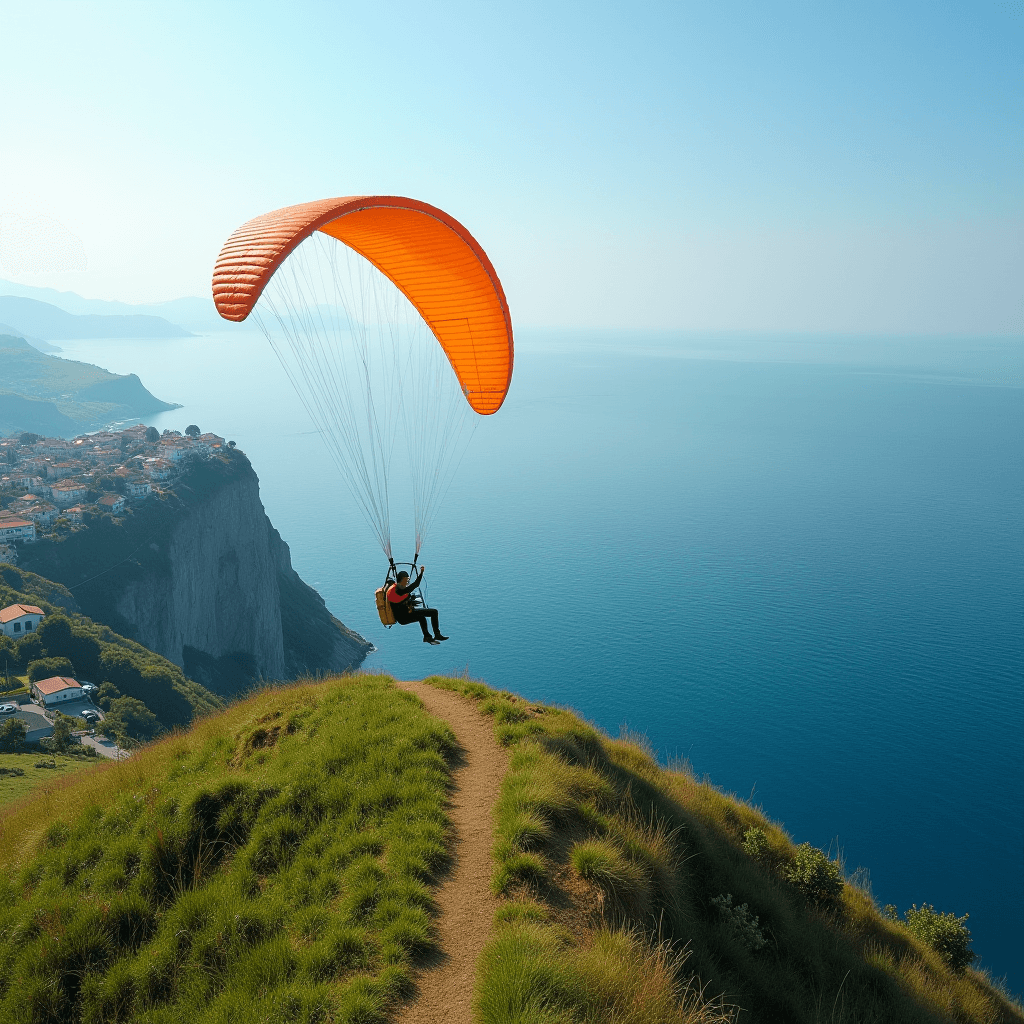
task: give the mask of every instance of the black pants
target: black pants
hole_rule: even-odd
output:
[[[439,634],[438,613],[437,609],[427,608],[417,608],[407,613],[398,621],[403,625],[418,621],[425,637],[430,635],[426,622],[429,617],[433,627],[434,635]]]

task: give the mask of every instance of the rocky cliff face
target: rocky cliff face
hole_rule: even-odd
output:
[[[21,565],[72,588],[85,614],[106,623],[181,666],[190,677],[222,695],[230,695],[260,679],[285,679],[308,673],[339,671],[358,666],[372,646],[333,617],[318,594],[303,582],[291,566],[289,548],[269,521],[260,499],[258,479],[242,452],[196,464],[165,499],[150,499],[119,524],[105,516],[59,543],[45,542],[25,550]]]

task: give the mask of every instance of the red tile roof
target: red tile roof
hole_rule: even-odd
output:
[[[80,684],[72,678],[68,677],[51,677],[47,679],[38,681],[32,684],[40,693],[47,695],[53,694],[62,690],[72,688],[81,688]]]
[[[20,617],[31,614],[43,616],[45,614],[41,608],[35,606],[20,604],[14,604],[0,610],[0,624],[4,624]]]

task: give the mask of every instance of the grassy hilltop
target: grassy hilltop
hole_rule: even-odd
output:
[[[452,731],[386,677],[354,676],[265,690],[148,747],[127,762],[105,764],[63,780],[1,812],[0,1019],[7,1021],[391,1021],[432,944],[433,889],[446,870],[451,834],[445,802],[459,753]],[[465,680],[433,678],[429,684],[464,694],[493,720],[496,739],[511,752],[495,814],[492,886],[501,897],[494,931],[477,968],[476,1019],[487,1024],[669,1024],[673,1022],[992,1022],[1024,1020],[1017,1008],[935,936],[888,918],[820,852],[796,846],[756,809],[683,772],[661,769],[640,744],[607,738],[566,711],[535,705]]]

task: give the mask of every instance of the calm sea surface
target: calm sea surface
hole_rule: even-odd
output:
[[[500,414],[481,422],[424,551],[430,604],[440,607],[448,644],[423,646],[416,627],[386,631],[377,622],[372,593],[384,577],[384,560],[262,336],[243,330],[182,341],[62,342],[66,355],[139,376],[157,396],[186,406],[150,422],[181,430],[191,421],[236,441],[256,467],[267,512],[291,547],[294,565],[336,615],[378,646],[366,665],[409,678],[453,669],[546,702],[568,705],[613,734],[625,725],[645,733],[663,758],[688,758],[698,773],[762,806],[798,840],[843,852],[848,870],[867,867],[878,903],[928,903],[969,918],[982,966],[1024,991],[1024,345],[1021,341],[691,337],[622,332],[519,335],[514,385]],[[412,557],[402,544],[411,532],[401,498],[394,528],[397,558]]]

